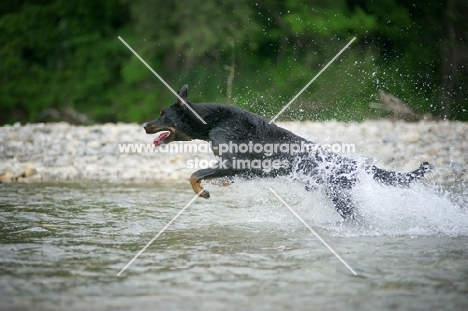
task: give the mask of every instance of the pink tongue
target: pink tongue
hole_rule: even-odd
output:
[[[155,134],[158,135],[154,138],[153,143],[156,147],[163,143],[164,139],[165,139],[170,135],[170,131],[162,131]]]

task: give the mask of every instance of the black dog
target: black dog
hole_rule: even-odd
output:
[[[415,171],[408,173],[401,173],[386,171],[373,166],[362,167],[355,160],[326,151],[317,145],[287,130],[272,124],[262,117],[233,106],[217,104],[193,104],[188,101],[188,92],[186,84],[177,94],[187,103],[188,107],[179,99],[171,106],[162,111],[159,119],[147,123],[144,127],[147,134],[158,134],[153,142],[157,146],[162,143],[198,139],[211,142],[213,151],[220,160],[217,167],[198,170],[190,176],[190,182],[194,191],[204,198],[209,198],[209,193],[200,186],[202,180],[239,177],[248,178],[285,176],[283,175],[305,176],[307,190],[315,189],[319,186],[324,186],[326,195],[331,199],[341,217],[354,219],[355,213],[354,206],[349,191],[356,184],[358,171],[361,167],[377,181],[382,184],[394,186],[408,186],[411,182],[421,179],[432,167],[426,161]],[[198,116],[205,120],[205,125]]]

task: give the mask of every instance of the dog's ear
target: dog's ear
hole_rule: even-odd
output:
[[[178,91],[178,95],[188,104],[188,87],[189,86],[185,85]],[[177,99],[177,106],[182,109],[185,109],[185,106],[183,102],[178,98]]]

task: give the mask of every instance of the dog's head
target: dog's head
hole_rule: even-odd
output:
[[[191,113],[184,103],[178,97],[177,100],[173,105],[161,111],[159,118],[144,125],[144,128],[147,134],[157,134],[153,141],[154,146],[158,146],[163,143],[169,143],[175,141],[188,141],[194,139],[190,134],[194,132],[192,123],[193,117]],[[192,105],[188,100],[188,86],[185,85],[179,90],[178,95],[184,100],[186,104],[192,106]]]

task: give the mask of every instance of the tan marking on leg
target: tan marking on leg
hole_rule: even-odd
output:
[[[200,193],[200,195],[199,196],[204,198],[207,199],[211,196],[210,195],[208,191],[203,189],[200,184],[201,182],[193,173],[190,177],[190,183],[193,189],[196,194]],[[201,193],[199,192],[202,191]]]

